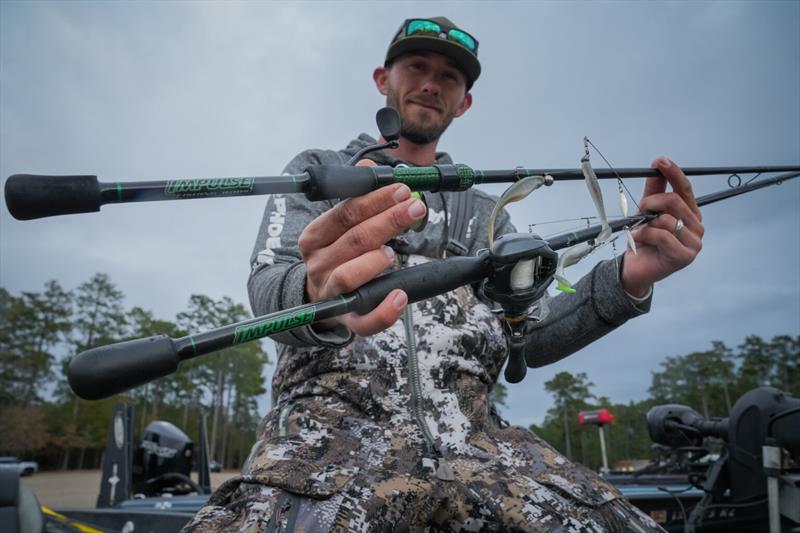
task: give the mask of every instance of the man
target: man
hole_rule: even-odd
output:
[[[469,286],[408,307],[405,292],[394,289],[376,309],[364,316],[349,315],[322,325],[277,334],[279,357],[273,381],[274,408],[265,417],[242,475],[222,485],[187,528],[191,530],[360,531],[480,530],[585,531],[652,531],[658,525],[626,503],[610,485],[582,466],[572,464],[530,431],[506,425],[493,414],[489,396],[506,357],[506,341],[498,318]],[[487,220],[495,199],[479,191],[428,195],[428,225],[420,232],[403,232],[426,215],[426,207],[402,184],[339,203],[311,203],[296,195],[275,195],[269,198],[253,256],[249,288],[253,309],[257,315],[350,292],[385,271],[438,259],[447,252],[456,194],[471,194],[472,206],[462,243],[470,255],[487,246]],[[577,293],[555,297],[530,325],[526,348],[542,365],[570,354],[649,308],[652,284],[688,264],[699,251],[703,229],[690,184],[679,168],[664,157],[654,162],[665,177],[649,180],[640,207],[665,214],[636,232],[638,254],[602,263],[575,286]],[[406,20],[391,42],[384,65],[373,72],[376,88],[403,117],[400,148],[371,154],[359,165],[452,163],[449,155],[435,151],[442,132],[473,105],[469,90],[480,74],[476,39],[444,18]],[[285,172],[298,173],[311,164],[342,164],[373,139],[363,134],[342,151],[309,150],[292,159]],[[505,212],[497,222],[497,236],[514,231]],[[664,192],[668,180],[675,193]]]

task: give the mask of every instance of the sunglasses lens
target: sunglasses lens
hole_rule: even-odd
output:
[[[468,34],[460,30],[453,29],[448,32],[448,36],[453,40],[457,42],[465,47],[469,50],[474,52],[476,45],[475,40]]]
[[[438,35],[441,31],[441,27],[437,23],[426,20],[415,20],[408,23],[406,30],[406,36],[422,33]]]

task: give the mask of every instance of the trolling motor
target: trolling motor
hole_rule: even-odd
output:
[[[800,468],[800,399],[771,387],[762,387],[750,391],[739,398],[732,408],[729,417],[715,420],[707,420],[694,410],[683,405],[663,405],[652,408],[647,414],[648,431],[653,442],[673,448],[702,445],[704,437],[715,437],[723,440],[725,445],[720,456],[709,468],[704,476],[690,476],[691,481],[706,493],[687,519],[687,531],[692,531],[702,523],[706,509],[725,499],[740,507],[754,506],[767,501],[770,518],[770,531],[781,532],[781,521],[800,525]]]
[[[707,420],[694,410],[683,405],[664,405],[653,407],[647,414],[648,431],[654,442],[672,447],[689,446],[700,446],[705,437],[717,437],[727,442],[729,461],[729,480],[734,500],[739,501],[765,494],[765,478],[761,462],[761,446],[769,441],[787,450],[789,455],[800,461],[800,398],[770,387],[762,387],[750,391],[739,398],[732,408],[729,417],[715,420]]]
[[[725,419],[708,421],[697,411],[687,406],[675,404],[667,404],[653,407],[648,411],[646,418],[650,437],[653,442],[673,448],[689,446],[698,447],[702,445],[704,438],[708,436],[723,439],[728,436],[729,420]]]

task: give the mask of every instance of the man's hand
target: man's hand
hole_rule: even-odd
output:
[[[306,266],[307,275],[306,286],[307,298],[310,303],[352,291],[376,277],[393,263],[395,253],[385,243],[408,228],[415,221],[424,217],[426,209],[424,203],[410,197],[410,188],[401,184],[381,188],[361,197],[347,199],[321,215],[309,224],[299,237],[298,245]],[[399,319],[407,302],[407,296],[404,291],[397,289],[389,293],[382,303],[368,314],[361,316],[352,313],[336,319],[358,335],[367,336],[386,329]],[[360,166],[373,166],[373,161],[359,161]]]
[[[633,231],[633,236],[636,242],[638,255],[634,255],[630,250],[626,251],[621,279],[623,288],[630,294],[637,297],[644,297],[652,284],[666,277],[690,264],[701,250],[704,231],[701,213],[697,205],[690,182],[681,169],[666,157],[658,157],[650,166],[659,169],[663,177],[648,178],[642,199],[639,205],[641,212],[649,211],[658,212],[662,214],[647,224]],[[673,192],[666,192],[667,181],[671,186]]]

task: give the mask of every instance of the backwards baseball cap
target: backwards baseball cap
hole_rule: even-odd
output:
[[[405,20],[391,42],[386,56],[385,65],[389,65],[394,59],[403,54],[421,50],[439,53],[453,60],[465,74],[467,79],[467,89],[469,90],[480,75],[481,67],[477,57],[478,41],[472,35],[460,29],[451,21],[444,17],[436,17],[429,19],[409,19]]]

